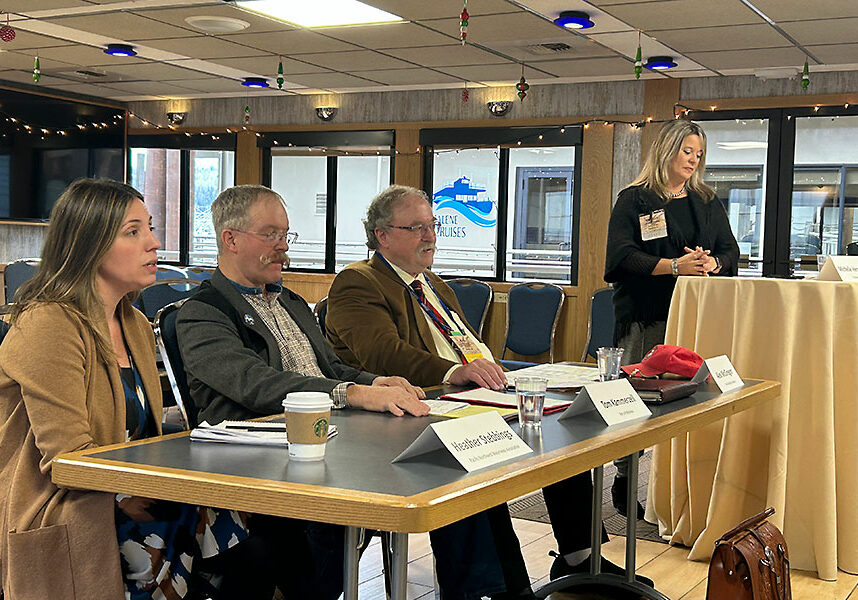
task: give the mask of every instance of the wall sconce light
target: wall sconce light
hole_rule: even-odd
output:
[[[186,116],[186,112],[167,112],[167,119],[171,125],[181,125],[184,121]]]
[[[492,116],[500,117],[506,115],[511,108],[513,103],[510,101],[505,100],[501,101],[493,101],[487,102],[487,107]]]
[[[338,107],[315,107],[315,113],[318,118],[323,121],[329,121],[333,120],[338,111]]]

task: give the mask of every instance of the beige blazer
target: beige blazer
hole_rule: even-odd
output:
[[[0,555],[1,584],[7,600],[121,600],[124,596],[114,518],[114,494],[58,488],[51,481],[51,461],[61,453],[125,441],[125,401],[118,365],[107,366],[97,358],[95,339],[77,316],[56,304],[46,304],[27,310],[9,332],[0,347]],[[145,317],[124,300],[120,306],[120,321],[130,352],[139,372],[159,430],[162,400],[155,358],[153,332]]]

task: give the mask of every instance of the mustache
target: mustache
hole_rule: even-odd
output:
[[[274,262],[278,262],[282,263],[283,267],[288,268],[290,264],[290,259],[286,252],[276,252],[268,256],[267,254],[260,255],[259,259],[260,263],[264,265],[268,265]]]
[[[423,251],[431,249],[432,250],[436,250],[436,243],[434,242],[426,242],[421,244],[418,248],[418,252],[423,252]]]

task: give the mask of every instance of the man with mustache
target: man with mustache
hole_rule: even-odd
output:
[[[335,410],[353,408],[403,415],[426,416],[429,407],[419,400],[426,395],[401,377],[377,375],[345,365],[336,356],[320,330],[308,305],[301,297],[281,285],[281,268],[288,258],[285,253],[295,236],[289,229],[289,220],[282,197],[264,186],[242,185],[225,190],[212,203],[212,217],[218,243],[218,269],[178,311],[177,335],[192,398],[199,412],[199,420],[216,423],[282,413],[281,400],[291,391],[321,391],[332,395]],[[439,584],[446,599],[472,600],[504,590],[504,579],[497,554],[492,550],[490,524],[484,512],[430,532]],[[307,532],[315,548],[321,600],[337,598],[342,590],[342,527],[309,523]]]
[[[454,292],[444,281],[429,270],[434,260],[437,223],[427,194],[415,188],[395,184],[381,193],[369,204],[365,225],[368,247],[376,252],[370,259],[351,264],[338,274],[330,288],[326,321],[327,336],[339,357],[350,366],[388,375],[406,377],[410,382],[424,387],[446,383],[457,385],[474,385],[498,390],[506,388],[506,377],[489,349],[466,323]],[[590,517],[592,510],[592,479],[588,471],[547,487],[543,491],[559,552],[550,571],[551,580],[567,574],[590,571]],[[507,514],[506,521],[498,520],[493,523],[499,553],[504,564],[516,564],[520,556],[519,545]],[[602,558],[602,572],[624,574],[623,569]],[[639,581],[652,585],[651,580],[638,575]]]

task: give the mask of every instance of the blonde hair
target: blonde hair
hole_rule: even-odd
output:
[[[262,195],[272,195],[285,207],[285,202],[281,195],[269,188],[261,185],[245,184],[228,188],[220,193],[213,202],[211,206],[212,220],[216,236],[217,249],[219,253],[223,253],[222,242],[222,233],[224,229],[233,229],[241,231],[246,231],[250,225],[250,211]]]
[[[686,119],[676,119],[663,125],[650,149],[640,174],[629,186],[636,186],[641,185],[657,193],[667,201],[671,200],[667,190],[669,179],[669,170],[670,162],[681,150],[683,142],[688,135],[695,135],[700,138],[703,153],[694,172],[686,183],[686,188],[700,195],[705,202],[710,201],[715,195],[715,191],[702,180],[705,169],[706,147],[706,134],[698,124]]]
[[[93,334],[99,355],[106,363],[116,360],[106,327],[103,302],[98,290],[96,280],[99,266],[118,235],[129,206],[136,199],[143,200],[142,195],[131,186],[109,179],[80,179],[73,182],[60,196],[52,209],[40,264],[35,275],[18,289],[11,313],[11,323],[15,323],[26,310],[40,303],[57,303],[78,316]],[[135,294],[129,294],[129,300],[134,300]]]

